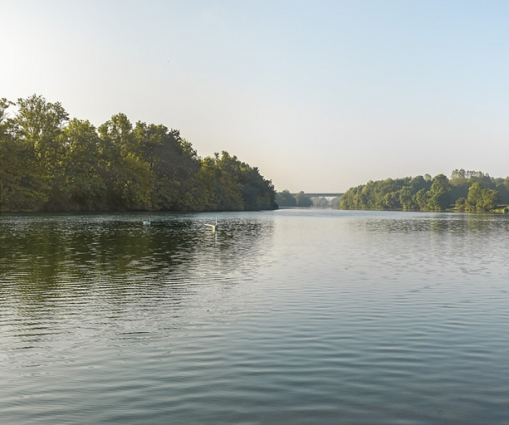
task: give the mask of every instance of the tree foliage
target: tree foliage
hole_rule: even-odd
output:
[[[313,197],[311,198],[313,205],[313,207],[320,208],[328,208],[329,206],[329,201],[324,197]]]
[[[314,206],[324,208],[328,205],[328,201],[324,198],[312,198],[307,195],[302,191],[301,191],[295,195],[293,195],[286,189],[281,192],[277,192],[276,197],[277,204],[280,206],[291,207],[307,207]]]
[[[388,179],[375,182],[371,181],[366,184],[351,188],[341,197],[340,208],[345,209],[400,210],[442,211],[453,207],[457,210],[470,211],[488,211],[495,208],[500,201],[505,204],[509,203],[509,177],[504,179],[491,177],[483,172],[459,170],[452,171],[451,180],[441,173],[433,178],[429,175],[396,179]]]
[[[286,189],[281,192],[277,192],[276,200],[279,206],[293,207],[297,206],[297,202],[294,196]]]
[[[309,207],[313,205],[313,202],[311,198],[305,195],[306,194],[302,191],[295,196],[296,202],[298,207]]]
[[[189,142],[182,138],[179,131],[160,125],[137,122],[134,126],[126,115],[119,113],[97,128],[88,121],[70,118],[59,102],[51,103],[41,96],[34,95],[26,99],[20,99],[15,103],[0,98],[0,211],[59,211],[138,210],[195,211],[277,209],[275,190],[270,180],[264,178],[256,167],[252,167],[224,151],[212,157],[200,158]],[[12,106],[17,106],[17,112],[10,117],[7,110]]]

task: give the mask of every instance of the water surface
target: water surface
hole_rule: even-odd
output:
[[[0,415],[1,423],[99,423],[336,424],[399,424],[503,423],[509,419],[509,359],[508,216],[497,215],[299,210],[218,214],[220,229],[214,234],[203,224],[215,222],[216,214],[0,215]],[[150,218],[151,226],[141,224]]]

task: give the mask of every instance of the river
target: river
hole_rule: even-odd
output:
[[[341,424],[500,424],[509,419],[509,219],[508,215],[282,209],[278,211],[206,214],[1,214],[0,224],[0,422],[16,424],[98,424]],[[218,217],[216,233],[204,225]]]

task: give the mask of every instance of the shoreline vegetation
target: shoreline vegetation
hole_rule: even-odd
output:
[[[43,96],[34,95],[16,102],[0,99],[0,212],[50,211],[55,212],[80,211],[165,211],[185,212],[263,210],[278,209],[273,183],[262,176],[257,168],[242,162],[225,151],[212,157],[201,158],[186,139],[182,138],[179,131],[160,125],[137,122],[134,126],[124,114],[119,113],[97,128],[87,120],[71,119],[60,103],[49,103]],[[16,111],[9,114],[11,106]]]
[[[336,197],[329,200],[324,197],[311,197],[307,195],[302,191],[294,195],[293,196],[286,188],[285,190],[276,193],[276,201],[279,207],[303,207],[326,208],[331,208],[335,209],[339,208],[340,197]]]
[[[486,212],[509,213],[509,177],[504,178],[492,178],[489,174],[478,171],[466,171],[462,169],[457,169],[452,172],[450,180],[442,173],[433,178],[428,174],[422,176],[370,181],[366,184],[351,188],[341,197],[340,209],[349,210],[381,210],[426,211]]]
[[[294,195],[287,190],[276,193],[276,201],[280,207],[300,207],[327,208],[349,210],[424,211],[477,212],[509,213],[509,176],[504,179],[491,177],[488,173],[458,169],[453,171],[450,179],[443,174],[439,174],[433,178],[428,174],[422,176],[370,181],[366,184],[351,188],[341,196],[330,199],[323,197],[309,197],[302,191]]]

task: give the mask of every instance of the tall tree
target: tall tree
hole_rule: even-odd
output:
[[[298,208],[299,207],[310,207],[313,203],[313,202],[310,197],[306,196],[304,192],[302,191],[295,196]]]
[[[17,191],[21,174],[22,168],[19,163],[21,159],[21,154],[18,149],[7,119],[8,114],[7,109],[14,104],[3,97],[0,101],[0,210],[9,210],[15,203],[15,195]]]
[[[68,114],[59,102],[53,103],[47,102],[43,96],[32,95],[26,99],[17,99],[18,113],[10,120],[16,140],[22,153],[24,174],[20,181],[18,196],[25,209],[39,209],[51,199],[60,199],[60,191],[63,175],[62,160],[64,153],[61,137],[63,127],[68,118]]]
[[[483,188],[479,182],[474,182],[470,187],[468,193],[467,201],[465,205],[465,209],[476,211],[476,210],[487,211],[491,209],[495,208],[498,202],[498,193],[496,190]]]
[[[279,206],[286,206],[293,207],[297,205],[297,201],[293,195],[291,195],[289,191],[285,189],[281,192],[278,192],[277,195],[276,199]]]
[[[64,161],[65,177],[65,187],[68,209],[91,210],[97,210],[104,209],[106,205],[106,185],[101,175],[100,170],[101,163],[99,150],[100,140],[94,126],[88,121],[73,119],[69,123],[63,130],[63,139],[66,149]]]
[[[115,209],[149,209],[151,205],[150,191],[153,179],[149,163],[143,160],[140,154],[140,147],[136,145],[134,136],[132,131],[133,127],[126,115],[119,113],[98,128],[101,141],[101,152],[105,161],[104,176],[108,192],[107,196],[109,207]]]
[[[451,205],[451,198],[450,194],[451,190],[448,178],[443,174],[439,174],[433,178],[433,182],[430,188],[429,192],[429,196],[428,205],[430,209],[435,210],[443,210],[447,208]]]

